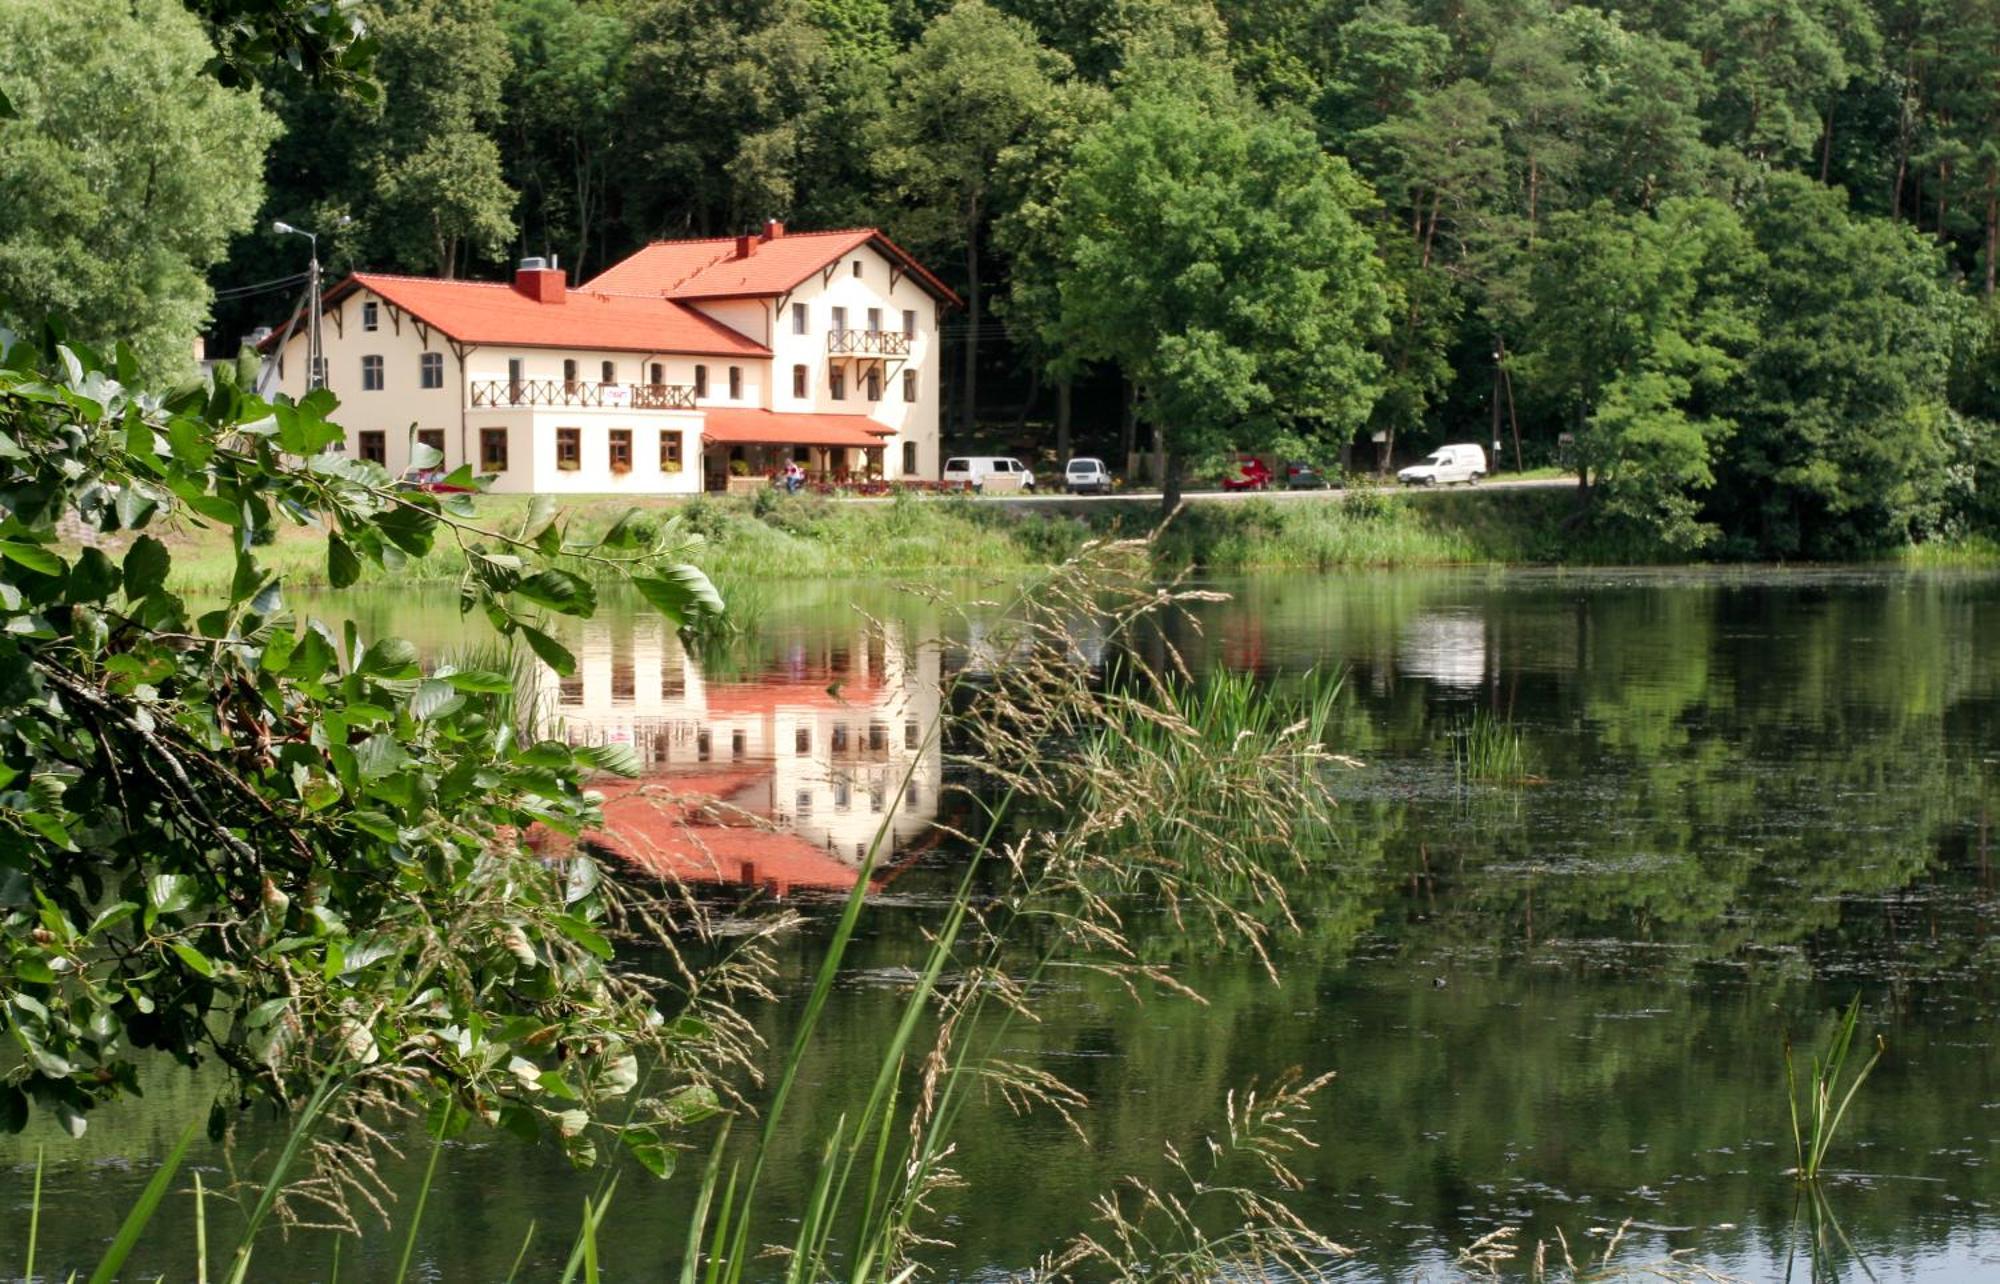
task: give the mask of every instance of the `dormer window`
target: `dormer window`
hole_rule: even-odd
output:
[[[374,301],[365,301],[362,305],[361,313],[363,330],[371,332],[378,330],[379,326],[379,304]]]

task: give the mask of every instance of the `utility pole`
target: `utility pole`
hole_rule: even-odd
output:
[[[1491,470],[1497,471],[1501,448],[1502,351],[1496,336],[1493,353],[1494,367],[1494,377],[1491,397],[1492,405],[1492,418],[1491,431],[1492,441]]]
[[[326,385],[321,323],[321,267],[317,252],[317,234],[280,221],[273,221],[272,230],[281,234],[294,234],[307,237],[310,248],[310,260],[308,280],[308,390],[322,388]],[[344,227],[353,220],[343,215],[335,224],[335,228]]]

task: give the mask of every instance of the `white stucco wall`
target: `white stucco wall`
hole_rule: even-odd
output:
[[[327,364],[327,386],[341,401],[331,418],[347,430],[347,450],[359,454],[359,433],[373,431],[383,432],[387,467],[398,476],[408,467],[413,428],[443,431],[447,470],[465,462],[461,407],[465,384],[458,360],[442,335],[415,322],[369,292],[359,290],[328,310],[322,324],[322,342]],[[303,396],[308,386],[307,343],[302,327],[283,350],[278,389],[296,399]],[[442,357],[443,387],[434,389],[421,388],[421,353],[434,352]],[[374,355],[383,357],[384,387],[379,391],[363,390],[362,357]],[[372,332],[363,329],[363,303],[378,301],[378,328]]]
[[[899,432],[885,441],[885,469],[890,478],[904,476],[902,443],[914,440],[918,446],[917,477],[938,477],[939,374],[938,311],[937,301],[905,272],[891,287],[891,261],[874,248],[865,246],[838,262],[828,277],[816,272],[778,304],[768,326],[770,407],[773,411],[848,414],[864,413]],[[828,337],[835,307],[845,307],[847,329],[868,329],[868,308],[880,308],[882,330],[901,331],[905,308],[917,312],[917,331],[908,359],[889,359],[880,401],[870,402],[857,371],[866,367],[846,358],[829,359]],[[758,341],[766,343],[764,302],[724,300],[697,303],[699,309]],[[848,375],[845,399],[832,399],[829,374],[836,359]],[[803,364],[808,372],[808,396],[793,397],[793,366]],[[907,403],[902,400],[902,373],[916,371],[918,400]],[[807,334],[793,333],[792,307],[802,303],[807,308]],[[851,270],[856,259],[863,265],[859,278]]]

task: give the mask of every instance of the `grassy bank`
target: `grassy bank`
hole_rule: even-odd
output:
[[[999,503],[988,500],[906,496],[878,505],[773,495],[759,498],[640,502],[648,520],[676,517],[704,539],[693,559],[717,578],[736,580],[840,577],[1013,570],[1060,561],[1094,537],[1141,535],[1159,522],[1157,499],[1086,505]],[[1157,545],[1162,564],[1218,571],[1502,563],[1622,563],[1660,560],[1657,550],[1573,535],[1564,526],[1575,505],[1568,490],[1487,490],[1431,493],[1365,492],[1311,498],[1190,505],[1179,514]],[[228,584],[234,557],[225,540],[203,530],[185,529],[169,534],[178,582],[191,589]],[[295,588],[325,584],[325,542],[317,526],[288,528],[262,555]],[[462,571],[463,557],[449,536],[441,536],[437,550],[394,574],[396,584],[451,581]],[[623,499],[587,498],[566,505],[565,512],[579,534],[603,529],[632,505]],[[478,501],[480,523],[503,530],[518,522],[527,505],[524,497],[492,496]]]

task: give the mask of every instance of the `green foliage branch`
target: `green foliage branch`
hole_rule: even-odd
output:
[[[442,665],[425,673],[411,644],[295,616],[256,551],[281,521],[324,526],[329,582],[351,585],[368,562],[389,570],[452,537],[467,557],[459,604],[566,675],[576,665],[549,618],[593,613],[592,563],[617,568],[672,622],[694,630],[720,618],[723,603],[701,572],[677,560],[695,540],[675,525],[620,521],[598,539],[572,541],[551,504],[511,532],[478,526],[475,497],[398,490],[382,467],[342,453],[330,395],[267,402],[242,390],[232,370],[160,397],[134,390],[131,353],[108,366],[85,349],[0,333],[0,986],[0,1125],[18,1131],[37,1109],[79,1134],[92,1107],[138,1087],[137,1065],[148,1054],[222,1063],[230,1074],[210,1127],[224,1127],[229,1100],[297,1106],[332,1078],[345,1123],[386,1111],[430,1108],[439,1121],[482,1121],[525,1137],[556,1136],[579,1164],[615,1138],[656,1172],[672,1163],[665,1132],[714,1100],[709,1075],[747,1045],[720,992],[757,974],[744,959],[665,982],[612,966],[615,939],[635,933],[672,948],[675,907],[579,855],[545,861],[528,844],[530,834],[579,835],[601,818],[586,773],[637,771],[629,748],[576,746],[529,734],[509,672]],[[221,601],[195,602],[174,588],[174,526],[224,527],[233,536],[237,570]],[[326,1143],[319,1195],[339,1211],[371,1170],[353,1140]]]

